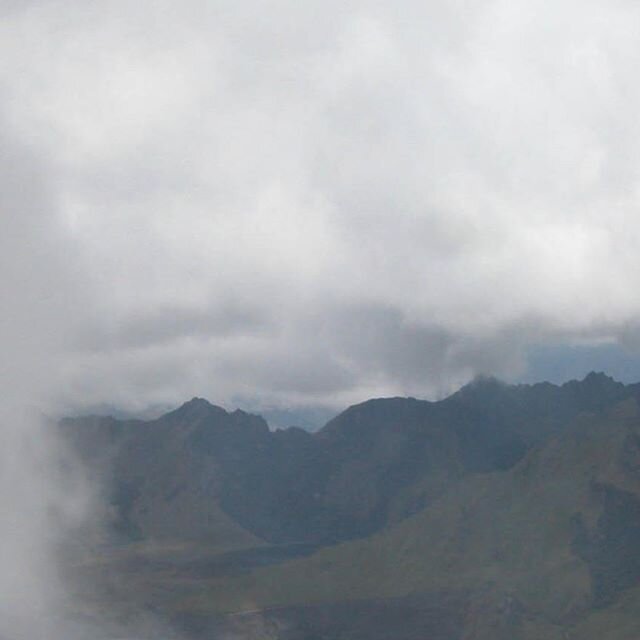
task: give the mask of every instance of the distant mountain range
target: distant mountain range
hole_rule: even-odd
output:
[[[640,385],[623,385],[601,373],[591,373],[582,381],[511,386],[489,378],[478,379],[442,401],[432,402],[407,398],[374,399],[349,408],[313,434],[298,428],[271,431],[261,417],[240,411],[228,412],[198,397],[152,422],[92,417],[62,420],[62,429],[102,485],[114,513],[111,524],[119,542],[170,542],[229,553],[243,549],[263,549],[260,561],[236,573],[216,570],[200,575],[195,589],[164,585],[173,594],[166,604],[175,617],[246,638],[384,638],[477,640],[640,638],[640,509]],[[254,610],[276,630],[270,637],[259,632],[247,609]],[[302,549],[274,560],[274,549]]]

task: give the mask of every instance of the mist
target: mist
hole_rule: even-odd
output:
[[[639,303],[628,293],[637,271],[637,118],[638,8],[629,3],[525,2],[402,2],[391,7],[375,2],[250,5],[192,0],[184,4],[111,2],[106,4],[31,2],[3,3],[1,90],[9,129],[41,159],[50,187],[46,203],[59,209],[58,225],[73,240],[77,269],[86,276],[93,299],[62,363],[64,405],[71,411],[107,403],[136,411],[198,395],[232,406],[241,398],[255,407],[330,406],[337,408],[373,395],[443,396],[481,372],[511,380],[527,377],[532,347],[622,345],[637,357]]]
[[[64,341],[65,324],[62,310],[69,311],[65,297],[69,284],[64,276],[46,184],[39,164],[28,150],[5,134],[0,129],[2,152],[0,160],[0,304],[3,311],[0,320],[0,502],[3,516],[0,525],[0,636],[9,639],[62,638],[67,631],[60,628],[65,596],[57,565],[57,551],[65,536],[83,517],[86,496],[77,483],[69,483],[71,468],[44,417],[56,391],[58,357]]]
[[[3,520],[0,524],[0,637],[15,640],[102,633],[72,622],[75,598],[57,559],[77,534],[101,525],[100,490],[50,428],[50,418],[103,405],[140,413],[200,395],[218,403],[289,415],[312,407],[329,414],[368,397],[400,395],[439,399],[481,373],[516,381],[552,363],[557,355],[586,345],[594,356],[583,368],[599,368],[600,345],[618,347],[633,365],[640,362],[640,305],[637,290],[640,126],[637,118],[640,8],[627,2],[453,2],[256,3],[82,2],[0,1],[0,473]]]
[[[80,586],[70,579],[69,564],[79,563],[87,549],[102,535],[107,522],[99,484],[61,436],[55,420],[63,384],[62,363],[89,300],[77,271],[72,240],[62,232],[57,208],[40,158],[7,132],[6,121],[0,118],[0,318],[0,529],[0,637],[4,640],[101,640],[126,631],[109,621],[108,611],[91,611],[81,596]]]

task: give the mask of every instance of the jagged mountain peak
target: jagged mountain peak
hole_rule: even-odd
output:
[[[623,388],[624,384],[616,380],[612,377],[601,371],[590,371],[583,379],[577,383],[585,386],[604,388]],[[572,381],[565,384],[570,384],[576,381]]]
[[[213,415],[227,415],[227,411],[221,407],[213,404],[201,397],[194,397],[173,411],[165,415],[164,417],[168,416],[191,419]]]

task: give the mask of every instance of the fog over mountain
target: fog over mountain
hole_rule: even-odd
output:
[[[586,348],[589,360],[575,376],[600,367],[598,345],[618,347],[618,359],[637,353],[639,308],[636,295],[638,143],[638,8],[627,2],[447,2],[274,3],[185,2],[72,2],[2,2],[0,82],[2,157],[34,186],[15,192],[3,219],[24,215],[35,200],[68,242],[62,251],[87,282],[84,290],[66,290],[68,318],[81,323],[59,369],[67,409],[106,403],[134,410],[203,395],[231,405],[234,397],[249,398],[255,406],[331,405],[335,409],[368,396],[401,394],[440,397],[481,372],[509,379],[527,378],[528,359],[540,346],[551,361],[534,379],[548,377],[557,347]],[[57,282],[57,266],[47,261],[47,277]],[[44,258],[30,255],[37,269]]]
[[[56,226],[51,223],[49,190],[39,160],[3,130],[0,157],[0,207],[1,211],[0,256],[0,352],[0,510],[0,637],[18,640],[73,637],[74,631],[63,621],[66,598],[64,585],[58,572],[57,553],[64,538],[80,522],[88,504],[90,491],[77,478],[74,462],[66,455],[61,444],[42,419],[43,412],[51,407],[59,388],[54,372],[59,366],[60,352],[74,320],[66,318],[66,296],[73,286],[73,279],[63,258],[64,250]]]
[[[395,638],[403,640],[627,640],[640,634],[640,537],[640,384],[626,385],[594,371],[580,381],[513,386],[481,377],[438,403],[406,398],[372,399],[344,410],[313,435],[298,428],[271,431],[263,418],[240,410],[228,411],[197,397],[153,421],[89,417],[62,420],[58,430],[101,487],[103,510],[110,513],[103,543],[72,562],[75,588],[96,609],[124,620],[149,610],[190,639],[365,640]]]
[[[435,500],[451,515],[459,505],[445,490],[468,473],[503,473],[491,486],[504,497],[536,438],[470,415],[465,405],[437,439],[430,482],[413,486],[403,472],[417,469],[413,438],[423,433],[422,399],[445,399],[480,374],[509,381],[581,378],[590,370],[611,370],[628,383],[640,380],[639,206],[640,6],[627,1],[543,0],[276,2],[0,0],[0,507],[0,638],[14,640],[85,637],[132,630],[89,617],[71,627],[66,611],[79,618],[78,584],[59,568],[71,545],[99,538],[107,550],[71,565],[93,587],[91,569],[167,551],[146,548],[145,530],[184,525],[197,504],[203,529],[215,521],[226,540],[266,546],[231,564],[271,562],[279,544],[326,544],[375,534]],[[616,499],[636,510],[635,458],[624,453],[637,438],[634,407],[586,407],[574,405],[602,421],[588,427],[619,456],[592,462],[607,482],[585,478],[590,464],[576,461],[584,482],[568,487],[584,500],[578,519],[561,522],[562,558],[574,562],[576,587],[567,597],[594,598],[614,617],[627,605],[625,556],[608,565],[597,542],[621,527]],[[58,417],[83,414],[91,407],[116,407],[120,416],[156,416],[196,395],[229,408],[218,412],[226,447],[212,469],[197,469],[218,442],[197,420],[175,432],[176,416],[155,421],[88,421],[96,435],[95,469],[72,455],[50,426]],[[312,428],[355,402],[410,395],[355,423],[373,425],[372,458],[359,455],[363,442],[330,425],[313,436],[301,429],[269,432],[263,420],[236,407]],[[161,458],[139,463],[137,444],[175,460],[169,439],[191,452],[191,428],[202,451],[168,474]],[[468,533],[481,559],[463,587],[475,590],[484,571],[497,571],[482,538],[490,528]],[[327,581],[309,596],[321,600],[344,569],[330,551]],[[233,592],[268,607],[268,574],[258,574],[256,590]],[[111,497],[108,454],[114,454],[125,478]],[[545,612],[544,624],[566,625],[577,607]],[[376,556],[375,541],[346,543],[359,558]],[[602,581],[619,600],[601,601],[585,577]],[[562,412],[541,430],[577,421],[580,415]],[[491,522],[493,502],[478,498],[477,514]],[[545,439],[551,461],[572,449]],[[516,405],[513,422],[523,428],[531,405]],[[125,542],[121,557],[109,546],[114,527]],[[183,475],[188,491],[177,484],[159,492],[171,475]],[[544,470],[521,493],[538,507],[535,481]],[[190,547],[176,552],[187,564],[200,556]],[[397,540],[391,532],[379,547],[384,558]],[[175,489],[180,512],[162,511]],[[465,531],[452,516],[450,532],[465,540]],[[297,519],[284,518],[288,501],[299,509]],[[487,439],[473,440],[477,424],[487,428]],[[416,521],[434,536],[429,514]],[[356,583],[375,603],[381,593]],[[224,590],[217,582],[207,586],[223,600]],[[141,593],[153,582],[143,570]],[[413,588],[395,576],[399,592]],[[407,558],[422,548],[407,543]],[[156,440],[158,423],[169,440]]]

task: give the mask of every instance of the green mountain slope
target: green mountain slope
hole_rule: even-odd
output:
[[[610,624],[619,627],[622,639],[626,629],[636,629],[640,611],[635,616],[628,602],[640,582],[640,421],[635,401],[628,400],[607,416],[583,416],[561,435],[532,450],[510,470],[467,477],[421,512],[368,539],[345,543],[319,551],[315,555],[224,582],[210,582],[207,592],[185,600],[180,605],[194,611],[231,610],[247,607],[262,609],[337,602],[395,598],[454,592],[471,594],[464,612],[466,638],[550,638],[562,632],[585,638]]]
[[[228,412],[197,397],[171,413],[152,421],[81,418],[63,421],[62,425],[96,477],[100,477],[115,513],[115,526],[124,537],[173,540],[230,538],[252,542],[329,544],[370,535],[421,511],[464,477],[510,469],[533,448],[562,431],[581,413],[603,411],[620,401],[637,395],[637,388],[618,383],[602,374],[591,374],[581,381],[558,386],[547,384],[509,386],[492,379],[479,379],[443,401],[431,402],[407,398],[374,399],[349,408],[313,435],[296,428],[271,432],[263,418],[240,411]]]

